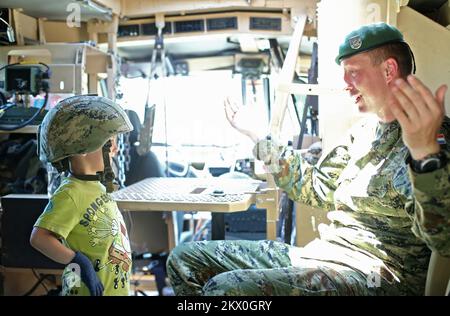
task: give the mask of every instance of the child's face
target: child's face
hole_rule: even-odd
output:
[[[85,155],[84,160],[89,162],[89,164],[96,172],[99,171],[103,171],[104,167],[102,151],[102,148],[99,149],[93,152],[89,153]]]
[[[111,145],[112,143],[111,147],[110,156],[111,158],[115,156],[118,152],[117,137],[118,136],[115,136],[111,138]]]
[[[102,152],[102,148],[100,148],[92,153],[86,154],[85,159],[89,160],[90,164],[94,167],[96,171],[103,171],[104,169],[103,156]],[[112,160],[112,157],[116,155],[118,151],[118,145],[117,147],[116,137],[112,137],[111,140],[110,156],[110,160]],[[112,161],[109,162],[112,164]]]

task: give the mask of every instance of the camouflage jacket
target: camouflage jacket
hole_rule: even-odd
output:
[[[274,174],[277,185],[288,193],[289,198],[320,208],[329,210],[328,216],[332,223],[326,230],[326,234],[321,232],[321,239],[379,259],[401,280],[415,280],[422,283],[426,274],[430,252],[429,248],[436,250],[442,255],[450,257],[450,163],[445,167],[431,173],[419,174],[414,173],[406,162],[409,152],[402,140],[400,125],[396,122],[386,124],[368,119],[351,130],[350,135],[343,145],[338,146],[325,155],[313,166],[304,161],[299,154],[284,151],[278,159],[279,171]],[[441,131],[445,136],[447,144],[442,146],[449,158],[450,128],[450,120],[446,116]]]

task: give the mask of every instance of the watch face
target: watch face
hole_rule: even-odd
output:
[[[436,170],[440,168],[441,166],[441,162],[439,158],[435,157],[432,157],[427,159],[420,164],[420,172],[431,172]]]

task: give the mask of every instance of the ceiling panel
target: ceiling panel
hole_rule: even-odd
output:
[[[81,3],[87,1],[65,0],[0,0],[0,7],[5,8],[23,9],[23,13],[36,18],[45,17],[51,20],[57,20],[64,21],[72,10],[67,10],[69,3]],[[93,18],[104,19],[106,14],[101,12],[93,8],[91,9],[84,5],[80,5],[80,15],[81,21],[86,21]]]

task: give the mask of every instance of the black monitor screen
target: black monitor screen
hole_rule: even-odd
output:
[[[1,198],[1,205],[3,210],[1,228],[1,237],[2,241],[1,254],[1,265],[6,267],[27,268],[50,269],[64,269],[63,265],[55,262],[45,256],[31,246],[29,241],[31,232],[34,224],[47,205],[48,199],[47,195],[11,194]]]

